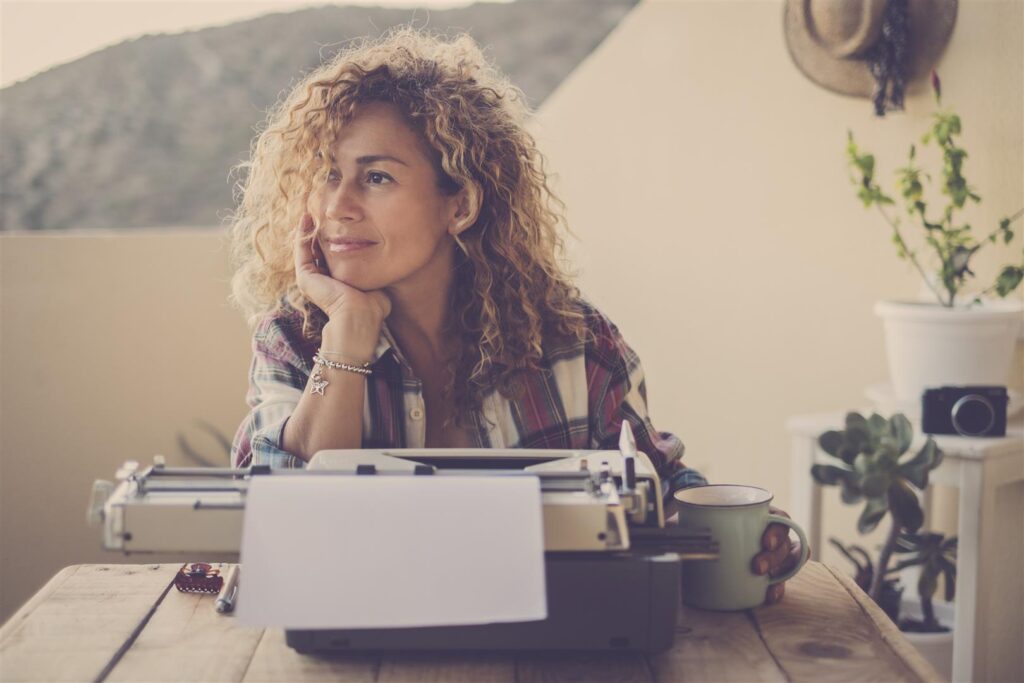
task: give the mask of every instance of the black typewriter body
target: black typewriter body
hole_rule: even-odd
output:
[[[548,612],[548,619],[526,622],[408,628],[286,630],[286,643],[300,653],[449,650],[464,651],[556,650],[662,652],[672,645],[680,604],[680,555],[673,553],[624,552],[612,555],[593,553],[548,553],[545,558]]]

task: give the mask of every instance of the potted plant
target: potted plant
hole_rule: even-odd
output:
[[[961,214],[982,199],[962,174],[968,154],[957,142],[962,130],[961,118],[952,110],[941,108],[941,89],[938,77],[933,71],[932,84],[938,111],[933,114],[931,125],[920,142],[937,147],[941,155],[940,186],[946,205],[930,208],[925,192],[933,177],[919,163],[916,145],[910,145],[907,164],[896,171],[897,187],[904,212],[895,211],[896,201],[876,182],[875,157],[860,148],[849,131],[846,152],[852,180],[865,207],[875,207],[891,229],[898,257],[911,263],[934,298],[931,302],[882,301],[875,308],[884,321],[890,373],[896,400],[905,406],[916,405],[924,388],[948,385],[1006,385],[1024,308],[1020,299],[1005,299],[1024,281],[1024,248],[1019,263],[1005,264],[989,287],[969,292],[975,273],[971,270],[972,260],[987,245],[1014,241],[1014,224],[1024,213],[1024,209],[999,221],[998,226],[979,240]],[[904,229],[904,220],[919,227],[920,250],[913,248]]]
[[[917,494],[928,487],[929,473],[942,463],[943,454],[930,436],[914,456],[904,457],[913,442],[913,430],[909,420],[900,412],[887,419],[875,413],[868,418],[852,411],[846,415],[844,430],[831,430],[820,435],[818,442],[824,452],[841,462],[837,464],[814,464],[810,472],[818,484],[840,486],[843,503],[850,504],[865,503],[858,521],[858,531],[863,534],[873,531],[887,515],[891,526],[875,563],[863,547],[855,545],[845,546],[835,539],[829,540],[856,568],[855,580],[907,635],[939,671],[950,672],[952,660],[951,616],[947,616],[948,624],[940,624],[932,600],[937,588],[939,575],[944,576],[947,600],[952,600],[955,587],[956,538],[946,539],[942,535],[919,531],[925,518]],[[917,566],[921,567],[918,582],[921,619],[901,616],[902,588],[899,584],[899,572]],[[922,639],[911,634],[927,634]]]

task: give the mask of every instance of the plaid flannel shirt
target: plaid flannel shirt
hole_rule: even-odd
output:
[[[648,416],[645,381],[638,355],[625,343],[615,324],[594,308],[581,302],[594,339],[587,341],[570,340],[543,345],[542,370],[526,374],[519,398],[506,398],[495,390],[484,398],[480,412],[472,417],[470,433],[474,447],[617,450],[622,420],[629,420],[639,450],[648,455],[661,477],[665,496],[680,488],[707,483],[700,473],[682,464],[683,444],[675,435],[655,430]],[[237,431],[230,456],[235,467],[266,463],[274,467],[304,467],[306,462],[280,448],[285,423],[297,405],[310,377],[315,347],[301,335],[302,314],[290,309],[263,319],[254,332],[250,382],[246,400],[251,410]],[[422,386],[385,325],[371,365],[374,372],[367,379],[362,424],[362,448],[424,448],[426,427]]]

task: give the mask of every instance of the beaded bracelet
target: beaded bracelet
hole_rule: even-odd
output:
[[[332,361],[322,357],[320,350],[312,357],[315,365],[311,378],[311,392],[317,394],[324,395],[324,391],[329,382],[323,378],[320,367],[325,366],[332,369],[339,369],[367,376],[373,374],[373,370],[369,368],[370,363],[368,362],[362,365],[354,365],[349,363]]]

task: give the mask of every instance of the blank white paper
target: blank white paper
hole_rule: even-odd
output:
[[[407,627],[476,624],[540,620],[547,617],[540,480],[532,476],[396,476],[272,475],[253,477],[248,490],[243,528],[237,618],[245,625],[294,629]]]

